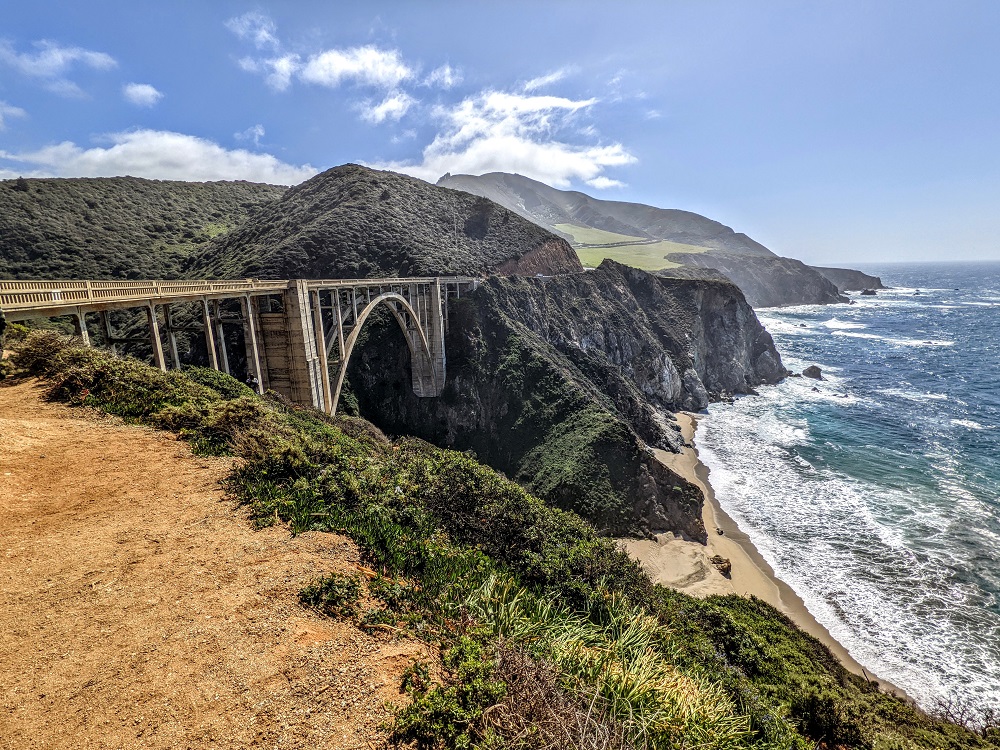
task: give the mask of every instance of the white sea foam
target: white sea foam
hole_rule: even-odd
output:
[[[946,400],[949,398],[946,394],[927,392],[923,393],[919,392],[896,388],[889,388],[887,389],[880,389],[876,392],[887,395],[902,398],[915,402]]]
[[[949,423],[973,430],[979,430],[990,429],[990,427],[985,427],[981,424],[973,420],[965,419],[952,419]]]
[[[831,335],[863,339],[883,341],[890,344],[898,346],[919,347],[943,347],[954,346],[955,340],[913,339],[897,338],[867,333],[837,330]]]
[[[950,543],[955,527],[954,509],[940,502],[941,495],[952,498],[965,520],[984,514],[984,526],[991,517],[987,508],[962,488],[959,468],[946,440],[935,444],[933,464],[939,473],[936,489],[877,487],[810,461],[802,453],[814,438],[807,419],[794,415],[809,410],[800,400],[804,391],[815,398],[808,381],[794,380],[729,405],[713,405],[699,425],[697,442],[720,503],[750,535],[774,571],[800,594],[810,610],[861,663],[900,686],[927,706],[961,685],[964,694],[982,705],[997,699],[993,689],[1000,680],[1000,664],[989,652],[997,646],[989,640],[997,625],[975,601],[976,587],[955,581],[951,569],[968,565],[963,550]],[[899,389],[893,395],[914,400],[940,400],[941,394],[924,394]],[[924,552],[913,552],[912,539],[928,540]]]
[[[868,327],[866,325],[861,323],[848,321],[842,321],[835,317],[822,323],[825,328],[842,330],[852,329],[863,329]]]

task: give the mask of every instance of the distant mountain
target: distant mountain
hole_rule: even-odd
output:
[[[573,248],[562,238],[487,199],[438,187],[412,177],[348,164],[329,170],[287,191],[277,200],[263,207],[238,229],[205,246],[187,261],[185,272],[222,277],[299,278],[351,278],[459,274],[482,275],[494,273],[557,274],[583,270]]]
[[[438,185],[486,197],[568,239],[574,246],[584,265],[594,267],[606,258],[650,271],[686,266],[717,269],[739,285],[753,307],[844,302],[835,284],[821,274],[797,260],[779,257],[761,244],[721,223],[692,212],[633,203],[597,199],[580,192],[559,190],[524,176],[498,172],[479,176],[447,174],[438,181]]]
[[[287,188],[239,181],[197,183],[119,177],[113,178],[45,179],[0,180],[0,278],[64,279],[69,278],[176,278],[188,256],[214,238],[241,224],[256,208],[282,196]]]

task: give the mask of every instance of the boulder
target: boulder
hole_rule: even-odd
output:
[[[873,289],[867,288],[869,289],[864,289],[861,293],[862,296],[876,296],[877,292]]]
[[[822,372],[821,368],[816,365],[811,365],[802,371],[802,376],[818,380],[823,380]]]
[[[710,559],[710,561],[719,571],[725,578],[731,578],[732,566],[731,560],[718,555],[713,555]]]

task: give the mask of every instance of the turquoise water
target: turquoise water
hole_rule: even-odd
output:
[[[825,381],[793,378],[730,404],[713,405],[699,426],[696,440],[721,504],[749,534],[776,573],[802,596],[810,610],[863,665],[902,688],[928,709],[941,700],[958,699],[978,708],[1000,707],[1000,264],[907,264],[864,267],[894,288],[870,298],[852,294],[855,304],[758,310],[789,369],[798,372],[811,363],[822,367]]]

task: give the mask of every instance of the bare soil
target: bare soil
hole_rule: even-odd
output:
[[[402,702],[398,689],[401,674],[414,658],[430,658],[424,644],[365,632],[347,622],[321,617],[297,603],[298,590],[323,573],[357,570],[358,550],[347,538],[315,532],[294,537],[283,527],[253,531],[244,512],[225,497],[220,485],[233,459],[199,458],[172,435],[126,424],[93,411],[45,402],[39,383],[23,382],[0,388],[0,748],[370,748],[383,747],[389,701]]]

